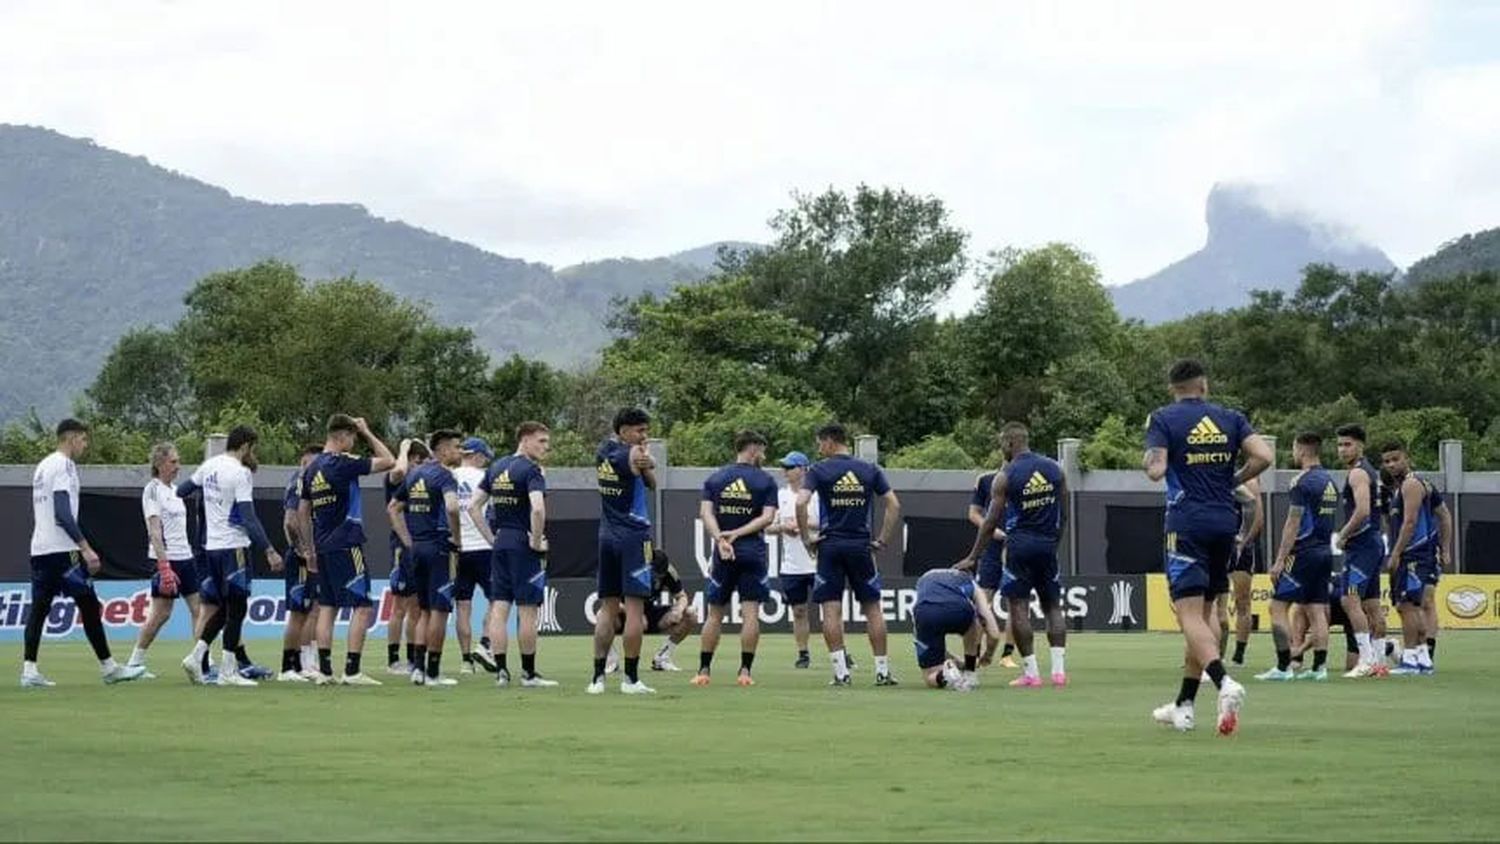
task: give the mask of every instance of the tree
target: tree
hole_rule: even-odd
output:
[[[1109,415],[1082,445],[1079,454],[1081,467],[1085,470],[1136,469],[1141,466],[1144,449],[1143,425],[1129,426],[1120,415]]]
[[[101,416],[112,419],[122,425],[156,436],[176,436],[190,429],[194,423],[194,399],[182,339],[175,333],[154,328],[132,330],[120,339],[105,361],[87,395]]]
[[[558,424],[563,404],[563,376],[544,362],[529,360],[513,354],[509,359],[493,370],[489,379],[483,428],[498,435],[498,442],[512,442],[516,430],[522,422],[530,420],[540,421],[550,426]]]
[[[749,429],[759,432],[769,440],[768,454],[778,457],[793,449],[811,453],[815,446],[814,432],[831,418],[829,412],[820,402],[794,403],[766,396],[754,400],[734,403],[722,411],[693,422],[680,422],[672,427],[669,438],[669,459],[672,464],[688,466],[714,466],[726,463],[733,459],[733,442],[736,432]]]
[[[489,364],[488,356],[477,347],[473,332],[466,328],[448,328],[425,324],[417,329],[402,354],[413,401],[412,413],[419,430],[428,432],[445,427],[467,432],[477,429],[490,415],[490,380],[487,372]]]
[[[949,435],[930,435],[919,442],[905,447],[892,454],[885,462],[889,468],[902,469],[928,469],[971,470],[977,467],[976,461]]]

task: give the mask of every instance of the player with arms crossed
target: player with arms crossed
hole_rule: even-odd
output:
[[[1452,516],[1437,490],[1412,470],[1408,453],[1403,443],[1392,442],[1382,447],[1382,464],[1393,480],[1392,513],[1401,515],[1399,528],[1384,569],[1395,574],[1392,596],[1402,621],[1403,651],[1399,665],[1389,673],[1400,675],[1426,675],[1434,672],[1433,651],[1436,645],[1435,592],[1443,562],[1451,558]]]
[[[597,452],[597,484],[601,499],[601,517],[599,529],[597,591],[602,603],[595,625],[592,679],[585,691],[589,694],[603,694],[607,658],[615,635],[617,615],[624,609],[624,675],[620,691],[625,694],[654,694],[654,690],[638,679],[639,661],[645,626],[644,606],[652,588],[652,537],[647,492],[656,488],[655,462],[645,447],[651,417],[644,411],[633,407],[618,411],[613,424],[614,434],[602,443]]]
[[[1366,434],[1362,425],[1343,425],[1336,430],[1338,453],[1347,470],[1347,477],[1341,494],[1346,521],[1334,538],[1344,554],[1343,570],[1338,580],[1338,599],[1358,649],[1359,661],[1343,676],[1352,678],[1387,675],[1382,646],[1378,655],[1370,635],[1376,619],[1381,615],[1380,576],[1384,552],[1377,501],[1379,485],[1378,471],[1365,455]]]
[[[32,490],[34,522],[30,545],[31,591],[32,601],[24,633],[23,667],[19,685],[24,688],[49,688],[56,684],[40,674],[37,665],[40,641],[52,602],[60,593],[74,600],[87,638],[99,661],[103,681],[108,684],[137,679],[145,673],[144,666],[121,666],[112,658],[101,615],[102,607],[89,577],[101,568],[101,560],[83,534],[77,520],[81,494],[76,461],[89,447],[89,426],[70,418],[62,420],[56,428],[57,448],[39,463],[33,475]]]
[[[719,640],[725,610],[733,593],[738,592],[741,603],[741,662],[736,683],[741,686],[753,686],[752,668],[759,638],[759,607],[770,596],[767,546],[761,531],[776,520],[777,488],[773,479],[761,467],[768,441],[754,431],[740,431],[735,438],[736,462],[719,469],[704,482],[699,514],[713,544],[712,564],[706,590],[707,616],[701,636],[700,668],[691,682],[696,686],[706,686],[710,683],[711,665]]]
[[[1215,618],[1216,598],[1228,588],[1228,561],[1234,550],[1240,524],[1234,490],[1248,479],[1259,476],[1274,460],[1270,449],[1242,414],[1208,402],[1206,372],[1198,361],[1181,360],[1169,371],[1169,387],[1175,402],[1153,412],[1148,419],[1143,467],[1148,479],[1166,482],[1166,570],[1173,606],[1186,640],[1181,687],[1175,700],[1154,710],[1153,719],[1183,732],[1195,727],[1194,702],[1204,673],[1219,688],[1217,728],[1222,736],[1234,733],[1245,694],[1244,687],[1226,674],[1218,650],[1218,625]],[[1234,468],[1237,455],[1244,454],[1246,459],[1238,473]]]
[[[992,613],[985,599],[977,592],[974,580],[966,570],[954,569],[931,569],[920,577],[916,585],[916,597],[912,611],[917,664],[923,673],[925,684],[931,688],[945,688],[957,691],[969,691],[978,687],[977,670],[979,643],[985,621],[993,623]],[[964,662],[962,670],[947,658],[945,639],[950,634],[962,636],[963,642]]]
[[[329,419],[324,449],[304,471],[299,510],[300,537],[307,545],[301,550],[310,570],[319,573],[317,634],[320,683],[332,682],[332,641],[336,617],[340,608],[351,608],[344,673],[341,682],[347,685],[380,685],[379,681],[361,672],[362,649],[373,614],[369,575],[363,552],[364,536],[359,477],[392,469],[396,460],[384,443],[371,432],[365,420],[336,413]],[[364,438],[375,456],[359,458],[349,453],[358,437]]]
[[[1331,477],[1320,461],[1321,436],[1311,432],[1297,434],[1294,443],[1294,456],[1301,470],[1289,490],[1289,507],[1276,559],[1269,573],[1274,586],[1270,606],[1277,664],[1274,668],[1257,675],[1255,679],[1268,681],[1303,680],[1325,681],[1329,630],[1327,589],[1332,572],[1331,540],[1339,502],[1339,493]],[[1295,674],[1290,671],[1293,641],[1288,609],[1295,604],[1306,620],[1308,638],[1315,653],[1312,669]]]
[[[846,582],[867,619],[867,634],[874,654],[876,686],[897,686],[889,665],[886,624],[880,607],[881,581],[873,555],[892,541],[900,524],[900,502],[879,466],[856,458],[850,453],[847,430],[839,423],[829,423],[815,433],[822,461],[809,469],[797,498],[797,522],[804,544],[818,556],[813,600],[821,605],[824,636],[833,670],[832,686],[848,686],[851,680],[845,651],[842,602]],[[871,523],[875,499],[882,499],[885,508],[880,537],[872,540]],[[808,505],[814,494],[818,496],[821,522],[815,531],[810,521]]]

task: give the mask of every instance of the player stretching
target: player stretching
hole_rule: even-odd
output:
[[[1262,473],[1272,463],[1273,453],[1241,413],[1207,402],[1207,378],[1201,363],[1182,359],[1169,371],[1169,386],[1175,402],[1152,412],[1147,422],[1144,470],[1152,481],[1166,480],[1165,565],[1171,597],[1186,643],[1181,687],[1175,700],[1154,710],[1153,719],[1183,732],[1195,726],[1194,703],[1202,676],[1206,673],[1219,690],[1217,728],[1221,735],[1234,733],[1245,694],[1244,687],[1226,674],[1217,649],[1216,597],[1227,589],[1227,563],[1234,550],[1239,520],[1235,500],[1235,487]],[[1245,454],[1245,465],[1236,473],[1234,463],[1241,451]]]
[[[710,683],[711,664],[719,640],[724,613],[733,593],[738,592],[741,603],[741,662],[736,682],[741,686],[753,686],[752,669],[759,638],[759,608],[769,596],[768,550],[761,531],[776,519],[777,486],[772,478],[760,468],[768,441],[754,431],[742,431],[735,436],[736,462],[718,470],[703,484],[699,515],[713,543],[712,565],[706,590],[707,616],[702,633],[699,671],[691,681],[694,686],[706,686]]]
[[[343,685],[381,685],[361,670],[362,649],[373,614],[370,592],[370,579],[363,552],[364,535],[359,477],[391,469],[396,460],[384,443],[371,432],[364,419],[335,413],[329,420],[323,452],[304,470],[299,511],[299,537],[308,545],[301,550],[310,570],[319,574],[318,592],[319,610],[317,625],[319,673],[320,684],[333,681],[331,656],[334,625],[339,608],[351,608]],[[348,453],[358,437],[364,437],[375,456],[359,458]]]
[[[544,460],[550,449],[550,431],[544,424],[528,420],[517,428],[517,452],[492,464],[481,479],[469,504],[469,517],[493,548],[488,566],[492,574],[492,606],[487,618],[487,638],[492,642],[497,687],[509,686],[512,678],[507,666],[509,617],[512,606],[518,607],[518,632],[523,688],[554,687],[557,683],[538,674],[536,667],[538,613],[546,594],[545,555],[547,551]],[[487,504],[491,514],[487,520],[484,514]]]
[[[976,671],[980,639],[984,622],[993,622],[987,602],[977,593],[975,582],[967,571],[951,569],[934,569],[922,574],[916,585],[916,597],[912,612],[917,663],[923,673],[925,685],[932,688],[946,688],[956,691],[970,691],[978,686]],[[951,633],[963,638],[964,663],[962,669],[946,658],[945,638]]]
[[[1378,472],[1365,455],[1366,435],[1364,428],[1358,425],[1346,425],[1337,429],[1337,446],[1340,459],[1348,471],[1342,495],[1346,521],[1334,539],[1344,554],[1344,566],[1338,582],[1338,599],[1357,646],[1359,661],[1344,676],[1353,678],[1387,674],[1383,652],[1377,655],[1371,636],[1372,621],[1380,614],[1380,574],[1384,553],[1377,502]]]
[[[1332,550],[1330,544],[1339,503],[1338,488],[1320,462],[1321,436],[1310,431],[1295,436],[1293,454],[1301,470],[1289,490],[1289,506],[1275,562],[1269,572],[1274,585],[1270,608],[1277,663],[1275,667],[1257,675],[1255,679],[1268,681],[1303,680],[1325,681],[1329,628],[1327,590],[1332,571]],[[1314,656],[1312,669],[1295,674],[1290,671],[1293,641],[1288,613],[1295,603],[1305,618]]]
[[[958,565],[970,570],[992,540],[993,534],[1003,512],[1006,539],[1002,554],[1001,594],[1007,599],[1010,628],[1023,661],[1023,674],[1009,684],[1018,687],[1041,687],[1030,617],[1030,598],[1034,592],[1047,621],[1052,686],[1065,686],[1067,682],[1065,664],[1066,622],[1060,601],[1061,587],[1056,552],[1062,526],[1066,521],[1067,490],[1061,466],[1051,459],[1029,451],[1029,430],[1017,423],[1009,423],[1001,432],[1001,447],[1007,461],[1005,467],[995,475],[990,504],[969,555]]]
[[[656,488],[655,462],[645,447],[651,417],[643,410],[629,407],[618,412],[613,423],[614,434],[598,448],[597,483],[602,502],[598,542],[597,593],[602,602],[595,626],[592,679],[586,690],[588,694],[603,694],[606,662],[615,633],[616,617],[623,607],[626,617],[624,632],[624,675],[620,692],[627,694],[653,694],[655,690],[640,681],[638,673],[640,650],[645,627],[644,606],[652,587],[651,564],[652,554],[651,525],[646,492]]]
[[[23,688],[47,688],[56,685],[39,673],[37,664],[40,641],[53,599],[62,593],[75,601],[85,634],[100,664],[103,681],[108,684],[136,679],[146,672],[144,666],[121,666],[112,658],[101,616],[101,606],[89,576],[99,571],[101,560],[82,533],[77,520],[80,497],[79,475],[74,462],[89,446],[89,429],[84,423],[70,418],[62,420],[56,428],[57,448],[39,463],[33,475],[32,491],[34,522],[30,545],[31,589],[32,600],[25,628],[23,666],[20,684]]]
[[[1260,568],[1262,531],[1264,527],[1264,512],[1259,478],[1249,478],[1236,492],[1236,500],[1240,515],[1240,531],[1234,556],[1229,569],[1229,578],[1233,601],[1235,647],[1232,663],[1242,667],[1252,627],[1251,592],[1254,573]],[[1219,596],[1218,603],[1222,631],[1226,625],[1221,621],[1228,618],[1224,596]],[[1221,654],[1224,636],[1221,632]]]
[[[991,608],[1002,577],[1002,555],[1005,537],[1004,530],[997,526],[1003,523],[1003,513],[978,563],[977,584],[979,593]],[[977,530],[983,523],[992,501],[994,482],[998,472],[983,473],[977,480],[967,510],[967,519]],[[1002,637],[1001,627],[992,612],[985,617],[986,628],[985,633],[990,643],[985,656],[981,657],[980,665],[986,665]],[[1015,668],[1016,664],[1012,658],[1015,648],[1012,630],[1008,618],[1003,632],[1004,648],[1001,657],[1001,667]]]
[[[199,579],[187,530],[187,510],[185,502],[177,496],[173,485],[180,467],[179,455],[174,443],[162,442],[153,446],[151,453],[151,478],[142,492],[142,508],[148,531],[148,552],[156,562],[156,570],[151,581],[151,604],[149,617],[142,629],[128,665],[146,668],[146,653],[164,624],[170,619],[176,597],[180,595],[188,607],[191,619],[196,619],[199,609]],[[142,675],[142,679],[156,679],[147,669]]]
[[[819,453],[824,459],[809,469],[797,499],[797,522],[804,544],[818,556],[813,600],[821,605],[824,636],[833,669],[832,686],[849,686],[850,676],[845,650],[841,597],[847,583],[867,620],[867,634],[873,651],[877,686],[897,686],[889,665],[886,624],[880,607],[881,581],[873,555],[892,540],[900,523],[900,502],[879,466],[854,458],[848,446],[847,430],[839,423],[829,423],[816,432]],[[871,539],[871,522],[875,498],[883,499],[885,510],[879,538]],[[818,495],[821,523],[815,531],[809,520],[808,503],[814,494]]]
[[[405,677],[425,667],[425,649],[423,645],[425,622],[418,597],[422,585],[418,583],[410,553],[401,542],[393,524],[388,536],[392,563],[389,586],[392,597],[392,610],[387,626],[387,673]],[[426,461],[430,455],[426,445],[419,440],[402,439],[394,465],[384,478],[383,486],[387,508],[401,488],[408,473]],[[400,656],[403,632],[406,641],[404,662]],[[420,647],[423,652],[420,659],[417,652]]]
[[[425,666],[414,668],[411,677],[413,684],[438,688],[456,685],[455,679],[441,677],[441,658],[449,614],[453,611],[455,582],[458,571],[458,547],[455,540],[461,531],[457,486],[452,470],[460,464],[460,433],[441,429],[429,436],[429,446],[433,459],[409,472],[401,488],[388,506],[388,516],[404,547],[411,553],[420,590],[418,595],[424,619]]]
[[[473,647],[473,626],[472,615],[473,597],[476,587],[482,590],[488,603],[493,607],[492,545],[480,532],[476,524],[483,521],[483,507],[477,522],[468,510],[475,492],[482,484],[486,468],[495,456],[487,442],[480,437],[469,437],[460,445],[461,463],[453,469],[460,509],[459,563],[453,591],[455,603],[455,629],[462,659],[461,674],[473,674],[476,658],[483,661],[485,670],[494,671],[496,667],[487,646],[482,653]]]
[[[204,604],[215,604],[223,615],[223,663],[219,670],[218,686],[254,686],[258,683],[239,673],[250,664],[241,640],[252,585],[251,548],[263,551],[273,572],[282,572],[282,559],[271,545],[254,509],[252,473],[257,466],[255,450],[259,435],[249,426],[238,426],[229,433],[224,453],[204,461],[189,479],[178,486],[177,494],[181,499],[202,491],[206,532],[202,597]],[[204,635],[195,643],[193,651],[181,664],[193,684],[204,683],[201,662],[209,647],[210,639]]]
[[[285,558],[285,586],[284,595],[287,618],[283,638],[282,667],[276,679],[281,682],[306,682],[315,679],[317,583],[297,549],[304,544],[299,534],[300,525],[297,515],[300,504],[300,491],[303,471],[322,450],[321,445],[311,444],[303,449],[298,468],[291,474],[283,494],[283,531],[288,549]]]
[[[1399,665],[1390,673],[1404,675],[1431,674],[1434,670],[1432,651],[1436,642],[1436,630],[1427,611],[1440,576],[1439,545],[1444,559],[1448,559],[1451,534],[1451,515],[1438,492],[1426,480],[1418,478],[1411,468],[1405,445],[1393,442],[1382,447],[1382,465],[1391,476],[1394,486],[1391,509],[1402,518],[1384,570],[1396,573],[1392,595],[1402,622],[1403,651]]]
[[[796,498],[810,460],[801,451],[791,451],[779,462],[784,472],[785,485],[778,490],[778,509],[776,522],[766,528],[766,533],[778,536],[779,559],[778,586],[791,611],[794,638],[799,653],[794,668],[805,669],[810,667],[809,648],[811,593],[816,568],[814,560],[800,540],[795,518]],[[818,522],[816,498],[809,501],[809,521]]]

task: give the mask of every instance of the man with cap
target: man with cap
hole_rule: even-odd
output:
[[[492,449],[484,439],[473,435],[461,443],[461,464],[453,470],[460,507],[459,563],[454,585],[454,595],[456,603],[455,626],[462,656],[461,674],[473,674],[476,659],[492,674],[496,668],[493,657],[489,651],[489,637],[485,633],[479,649],[473,648],[472,615],[473,596],[476,586],[483,590],[487,603],[492,602],[491,544],[480,531],[469,511],[474,494],[482,485],[486,467],[495,458]]]
[[[793,630],[798,652],[795,668],[806,669],[810,667],[809,647],[811,595],[816,569],[816,562],[801,541],[797,528],[795,511],[797,491],[801,489],[803,478],[811,461],[802,451],[791,451],[779,461],[784,473],[785,485],[778,490],[777,520],[766,528],[766,533],[778,537],[779,553],[779,587],[792,615]],[[809,500],[809,522],[819,522],[818,503],[815,497]]]

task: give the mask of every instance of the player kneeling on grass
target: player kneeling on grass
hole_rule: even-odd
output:
[[[985,625],[994,622],[984,598],[977,596],[974,580],[968,572],[956,569],[935,569],[922,574],[916,586],[916,599],[913,607],[914,641],[918,666],[923,672],[925,684],[931,688],[946,688],[958,691],[970,691],[978,686],[976,671],[981,636]],[[964,656],[962,670],[947,657],[945,638],[951,634],[962,635]]]
[[[673,661],[675,648],[698,628],[699,618],[693,607],[689,605],[688,598],[678,573],[665,552],[657,549],[651,558],[652,600],[644,607],[645,621],[644,635],[665,634],[668,638],[656,652],[651,664],[652,671],[680,671]],[[619,669],[619,650],[616,644],[608,655],[605,670],[607,674],[614,674]],[[625,620],[622,613],[616,617],[616,636],[622,635]]]

